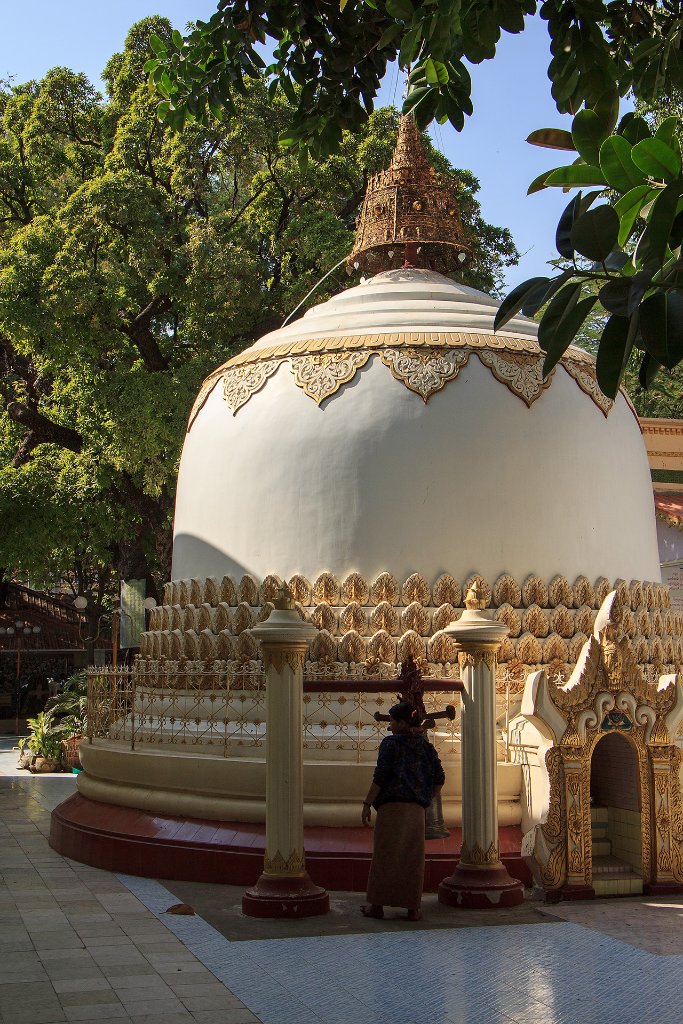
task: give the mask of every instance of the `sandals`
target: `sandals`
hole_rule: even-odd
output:
[[[384,918],[384,912],[383,907],[370,904],[364,904],[366,905],[361,905],[360,910],[363,916],[367,918],[382,919]]]

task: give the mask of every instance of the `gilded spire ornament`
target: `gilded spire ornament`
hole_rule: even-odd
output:
[[[440,183],[426,156],[420,133],[411,114],[401,117],[396,147],[389,167],[370,177],[362,208],[358,218],[355,244],[346,264],[350,274],[355,268],[372,274],[404,266],[430,269],[448,274],[461,267],[471,255],[452,186]]]

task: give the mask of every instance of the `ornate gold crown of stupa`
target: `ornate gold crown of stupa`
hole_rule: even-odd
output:
[[[421,267],[448,274],[462,266],[471,254],[452,186],[439,182],[435,170],[428,162],[419,132],[412,115],[401,116],[396,147],[389,167],[369,178],[365,198],[358,218],[355,245],[347,261],[347,270],[359,269],[371,274],[404,266]]]

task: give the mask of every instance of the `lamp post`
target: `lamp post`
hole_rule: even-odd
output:
[[[16,660],[15,665],[15,734],[18,735],[20,731],[19,721],[20,717],[20,703],[21,689],[20,685],[22,653],[23,645],[31,635],[39,635],[41,631],[41,626],[30,627],[25,621],[16,620],[14,626],[0,627],[0,636],[15,637]]]

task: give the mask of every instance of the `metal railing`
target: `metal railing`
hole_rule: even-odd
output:
[[[260,663],[215,663],[209,669],[204,662],[169,663],[139,662],[134,667],[120,668],[103,667],[88,669],[88,737],[92,743],[99,738],[127,743],[132,747],[174,744],[221,756],[243,754],[263,748],[266,736],[266,698],[265,677]],[[303,710],[303,746],[305,750],[325,752],[324,756],[364,759],[373,757],[386,731],[386,724],[374,720],[375,711],[384,715],[396,701],[397,679],[315,679],[304,681]],[[460,747],[459,693],[457,680],[426,680],[424,701],[427,712],[436,712],[451,703],[457,708],[455,720],[439,720],[429,735],[442,754]]]

